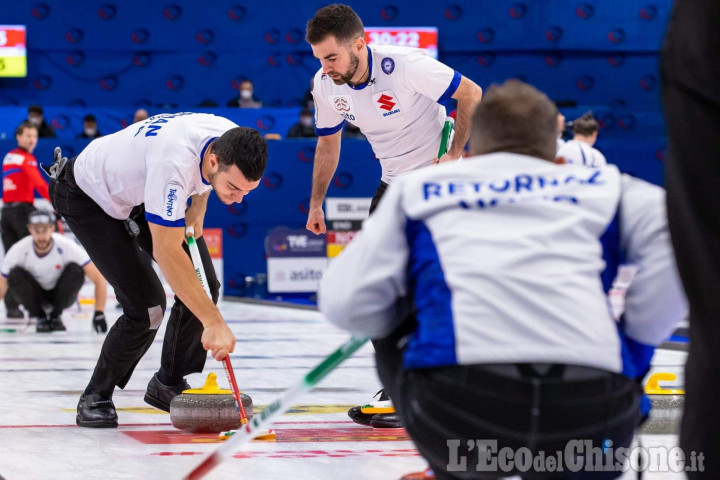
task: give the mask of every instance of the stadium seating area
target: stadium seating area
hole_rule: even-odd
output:
[[[58,136],[57,140],[42,139],[35,153],[41,163],[49,163],[53,146],[60,145],[67,154],[77,154],[88,141],[76,140],[86,113],[94,114],[104,135],[128,126],[135,108],[146,108],[151,114],[178,111],[203,111],[225,116],[238,123],[283,136],[296,120],[312,75],[319,67],[304,39],[304,23],[325,1],[270,0],[263,2],[229,0],[138,2],[65,2],[48,0],[36,2],[2,2],[0,11],[3,24],[26,24],[28,39],[28,77],[19,79],[0,78],[0,149],[4,153],[15,146],[13,130],[26,116],[27,105],[40,104]],[[597,148],[623,170],[658,184],[662,183],[662,163],[666,142],[659,95],[658,56],[671,5],[670,0],[584,1],[441,0],[434,2],[383,0],[352,4],[367,26],[437,26],[439,33],[439,59],[484,87],[509,78],[521,78],[548,93],[570,120],[591,109],[602,125]],[[225,290],[227,294],[243,294],[245,276],[265,271],[264,242],[268,229],[281,225],[296,228],[305,226],[315,141],[283,139],[270,142],[269,169],[260,189],[240,205],[226,207],[213,198],[207,221],[208,226],[224,228]],[[366,141],[344,140],[340,167],[331,188],[330,196],[370,196],[376,188],[380,169]],[[244,77],[253,80],[256,96],[266,108],[250,110],[225,107]]]

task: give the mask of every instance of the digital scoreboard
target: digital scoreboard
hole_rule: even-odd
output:
[[[426,50],[430,56],[437,59],[438,53],[438,29],[435,27],[365,27],[365,39],[368,45],[388,45],[420,48]]]
[[[27,72],[26,26],[22,25],[0,25],[0,77],[27,77]]]

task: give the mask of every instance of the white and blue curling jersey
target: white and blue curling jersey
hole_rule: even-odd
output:
[[[127,219],[134,206],[145,204],[146,217],[149,222],[166,226],[181,227],[185,225],[185,213],[188,197],[211,190],[210,184],[204,180],[201,174],[202,158],[209,144],[227,131],[238,126],[229,120],[210,114],[186,113],[156,115],[117,132],[92,141],[75,160],[74,173],[78,186],[100,206],[110,216],[117,219]]]
[[[462,364],[540,362],[582,365],[637,376],[648,366],[653,347],[667,338],[688,308],[677,273],[668,232],[663,189],[622,174],[613,166],[594,169],[571,165],[559,165],[521,154],[494,153],[412,172],[400,178],[389,187],[376,212],[365,223],[361,232],[329,267],[320,286],[319,306],[329,321],[356,334],[378,338],[388,335],[403,319],[411,302],[419,324],[404,352],[407,368],[424,368]],[[610,315],[606,293],[614,276],[613,269],[622,262],[637,265],[638,272],[627,293],[625,315],[619,325]]]
[[[0,266],[0,274],[7,278],[13,268],[20,267],[27,271],[38,283],[44,290],[51,290],[55,288],[62,273],[68,264],[75,263],[83,267],[91,261],[88,255],[82,247],[67,237],[58,233],[52,233],[53,247],[44,255],[39,257],[35,250],[32,236],[27,236],[15,243],[6,253]]]
[[[460,84],[461,76],[458,72],[429,56],[422,49],[388,46],[368,46],[369,70],[369,82],[354,88],[348,85],[337,85],[320,69],[314,77],[315,129],[319,136],[330,135],[342,129],[347,120],[357,127],[367,138],[382,167],[382,181],[387,183],[402,173],[432,164],[438,153],[446,112],[443,103],[452,97]]]
[[[559,147],[556,156],[565,158],[565,163],[570,164],[579,165],[592,168],[598,168],[607,165],[607,161],[604,155],[598,150],[584,142],[573,140],[569,140]]]

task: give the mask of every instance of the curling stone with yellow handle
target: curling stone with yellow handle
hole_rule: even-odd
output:
[[[203,387],[199,389],[189,389],[174,397],[170,405],[170,417],[172,425],[176,428],[195,433],[215,433],[240,428],[240,422],[237,407],[231,391],[222,389],[218,386],[216,373],[210,373]],[[253,402],[249,396],[241,393],[241,398],[248,420],[252,419],[253,413]]]
[[[673,373],[663,373],[654,373],[648,380],[645,387],[645,392],[651,401],[652,407],[650,411],[648,420],[644,423],[641,429],[642,433],[649,434],[674,434],[679,433],[684,405],[684,390],[680,389],[664,388],[659,385],[659,381],[673,381],[677,379],[677,375]]]

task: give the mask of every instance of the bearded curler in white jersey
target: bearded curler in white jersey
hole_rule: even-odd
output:
[[[312,190],[307,229],[318,235],[327,232],[322,207],[331,180],[339,162],[342,129],[346,122],[351,122],[367,137],[382,168],[382,177],[369,209],[372,215],[389,183],[404,173],[437,163],[460,159],[468,138],[472,114],[482,95],[482,89],[473,82],[451,68],[428,56],[421,50],[412,48],[365,45],[363,23],[350,6],[335,4],[320,9],[308,23],[306,38],[321,66],[313,80],[313,94],[315,105],[315,124],[318,140],[314,162]],[[347,413],[355,422],[379,427],[395,427],[400,425],[388,399],[383,393],[380,397],[380,410],[365,413],[361,407],[354,407]],[[437,158],[446,116],[444,103],[451,98],[458,100],[454,144],[441,158]]]
[[[306,38],[322,66],[313,79],[316,133],[318,137],[313,176],[313,184],[307,228],[317,235],[326,231],[322,206],[328,186],[338,164],[342,130],[346,122],[352,123],[367,137],[382,167],[381,183],[373,200],[372,213],[389,182],[403,173],[436,163],[459,159],[469,136],[470,118],[475,106],[481,99],[482,89],[461,74],[415,48],[365,45],[362,21],[349,6],[332,5],[319,10],[308,23]],[[441,159],[436,158],[446,115],[443,104],[451,98],[458,100],[454,145]]]

